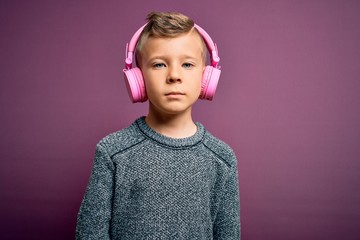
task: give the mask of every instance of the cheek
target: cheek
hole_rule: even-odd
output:
[[[145,86],[147,90],[150,89],[154,88],[153,87],[153,80],[152,82],[153,77],[148,72],[144,71],[141,73],[144,75],[142,75]]]
[[[148,96],[150,97],[154,95],[157,95],[155,94],[159,91],[159,87],[157,86],[155,86],[151,83],[153,82],[145,81],[144,80],[145,85],[145,89]]]
[[[158,96],[163,92],[163,84],[156,79],[158,78],[155,78],[150,75],[148,75],[144,74],[143,76],[144,78],[145,90],[149,99],[151,99]]]
[[[200,90],[202,85],[202,82],[203,72],[199,72],[197,75],[197,81],[195,81],[195,87]]]

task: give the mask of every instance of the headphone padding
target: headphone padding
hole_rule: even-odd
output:
[[[203,73],[202,85],[201,88],[200,99],[212,100],[215,94],[219,79],[220,78],[221,70],[217,68],[210,66],[206,66]]]
[[[129,96],[133,103],[139,102],[143,102],[147,100],[147,98],[144,81],[143,78],[141,71],[139,68],[135,67],[136,68],[129,69],[125,69],[123,70],[127,89]]]

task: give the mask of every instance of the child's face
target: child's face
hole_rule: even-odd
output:
[[[144,78],[147,94],[152,108],[159,113],[172,114],[178,114],[186,112],[191,112],[191,107],[196,101],[200,95],[202,75],[205,65],[202,54],[203,48],[202,42],[199,35],[193,32],[173,38],[150,38],[144,43],[141,55],[140,65]]]

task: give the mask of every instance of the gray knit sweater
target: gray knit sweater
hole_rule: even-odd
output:
[[[153,240],[190,240],[194,239],[205,240],[213,239],[240,240],[239,194],[238,187],[237,162],[236,157],[230,147],[210,134],[200,123],[196,123],[198,129],[196,134],[188,138],[176,139],[163,136],[150,128],[143,117],[138,119],[131,126],[106,137],[97,144],[94,164],[89,183],[79,211],[76,232],[76,239],[91,239],[102,240],[109,239],[140,240],[146,239]]]

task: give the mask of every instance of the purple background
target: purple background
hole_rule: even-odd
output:
[[[360,239],[360,2],[347,0],[251,1],[230,0],[224,1],[195,0],[171,1],[92,1],[4,1],[0,1],[0,97],[1,151],[0,174],[0,239],[74,239],[77,212],[90,174],[96,142],[107,134],[127,126],[136,118],[147,113],[147,104],[132,104],[128,98],[122,76],[125,46],[134,32],[144,23],[144,18],[149,11],[175,10],[189,15],[210,34],[219,47],[222,69],[221,81],[213,102],[200,101],[195,106],[195,119],[203,123],[212,133],[232,146],[238,156],[241,197],[242,240],[321,239]]]

